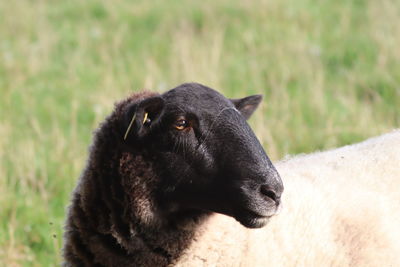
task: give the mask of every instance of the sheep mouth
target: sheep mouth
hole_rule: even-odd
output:
[[[270,220],[270,218],[277,214],[279,210],[280,203],[278,204],[275,202],[257,197],[258,198],[250,197],[246,194],[245,196],[240,199],[240,202],[233,206],[232,215],[234,218],[244,226],[248,228],[260,228],[265,226]]]
[[[251,210],[246,210],[241,212],[234,218],[238,221],[244,226],[248,228],[259,228],[263,227],[268,224],[272,215],[268,215],[268,216],[260,214]]]

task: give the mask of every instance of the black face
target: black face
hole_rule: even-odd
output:
[[[154,156],[158,161],[161,180],[160,190],[157,194],[160,205],[170,213],[196,209],[216,212],[232,216],[246,227],[255,228],[264,226],[270,216],[274,215],[279,207],[283,186],[279,175],[246,121],[257,107],[261,100],[261,96],[251,96],[246,98],[233,100],[228,99],[214,90],[198,84],[183,84],[159,96],[151,97],[131,106],[126,116],[131,125],[128,135],[138,144],[144,144],[151,145]]]

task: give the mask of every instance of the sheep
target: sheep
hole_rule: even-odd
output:
[[[196,240],[180,259],[176,266],[361,266],[400,266],[400,192],[399,188],[400,178],[400,130],[396,130],[381,136],[369,139],[360,143],[322,152],[286,158],[274,164],[285,184],[285,192],[282,196],[282,208],[280,214],[274,217],[263,229],[247,229],[236,223],[232,218],[217,214],[213,215],[203,226]]]
[[[400,130],[361,143],[323,152],[287,158],[272,165],[246,122],[261,101],[260,95],[230,101],[210,89],[198,84],[184,84],[162,95],[147,93],[138,94],[116,105],[115,111],[97,131],[87,166],[74,192],[66,224],[64,251],[65,266],[295,266],[400,266],[400,232],[397,228],[400,224],[400,193],[397,187],[400,177]],[[143,108],[155,96],[162,108]],[[168,153],[168,161],[150,153]],[[175,133],[180,135],[178,142],[167,143]],[[167,133],[166,125],[175,130]],[[285,181],[285,193],[281,180]]]
[[[117,104],[114,111],[97,130],[86,167],[73,193],[65,228],[63,253],[65,261],[64,266],[165,266],[178,264],[180,258],[196,240],[201,227],[215,212],[233,217],[241,224],[249,228],[263,227],[279,209],[283,186],[280,177],[246,120],[250,117],[261,101],[261,95],[256,95],[238,99],[228,99],[214,90],[199,84],[191,83],[181,85],[161,95],[148,92],[136,94]]]

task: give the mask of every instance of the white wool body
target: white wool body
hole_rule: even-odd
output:
[[[180,266],[333,266],[400,266],[400,129],[390,133],[355,144],[328,151],[286,158],[275,165],[283,180],[285,188],[282,198],[283,207],[281,213],[271,219],[270,223],[260,229],[246,229],[232,218],[214,213],[198,232],[193,243],[175,265]]]

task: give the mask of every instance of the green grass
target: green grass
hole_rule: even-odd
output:
[[[91,1],[18,0],[0,2],[0,266],[59,266],[63,220],[70,193],[84,165],[92,132],[111,109],[114,102],[141,88],[163,91],[186,81],[196,81],[220,90],[227,96],[238,97],[262,92],[265,96],[263,107],[250,122],[272,159],[276,160],[288,153],[300,153],[349,144],[400,126],[400,2],[396,0],[364,0],[312,1],[308,0],[252,1],[212,0],[198,1]]]

